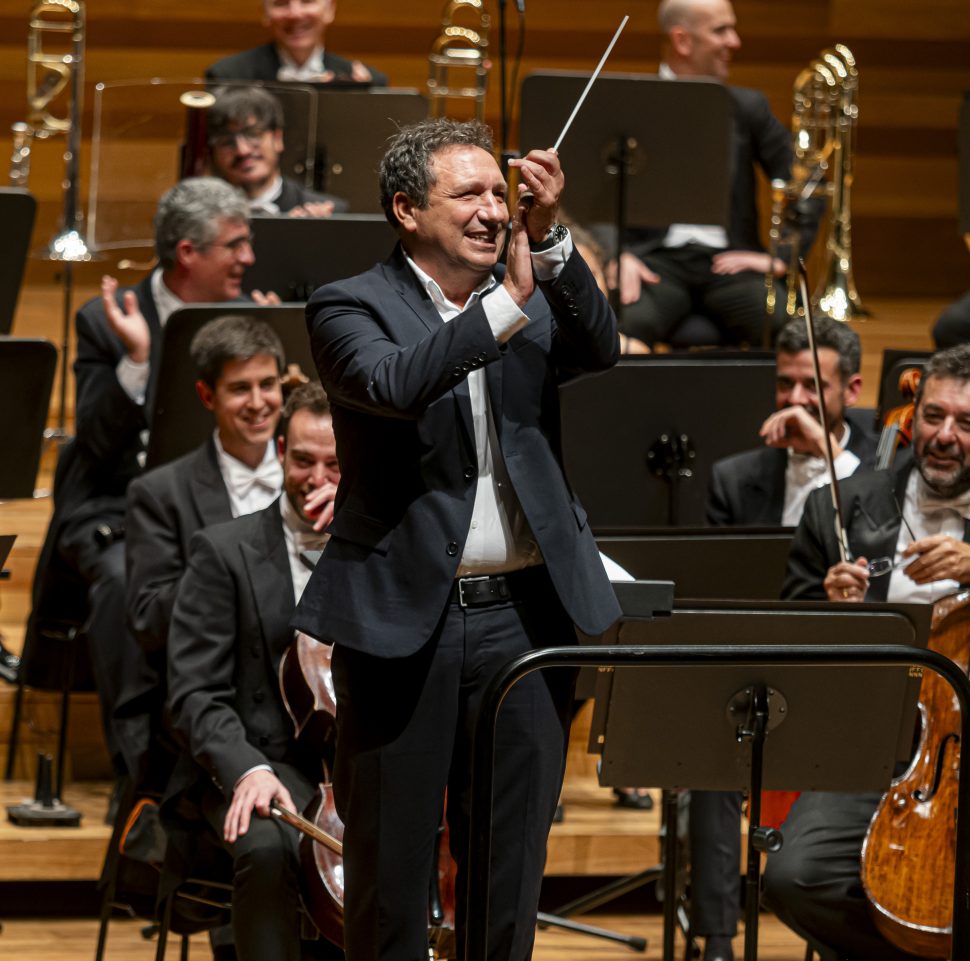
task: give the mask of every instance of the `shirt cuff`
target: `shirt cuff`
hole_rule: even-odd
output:
[[[534,274],[539,282],[550,282],[557,278],[573,252],[574,247],[571,236],[567,231],[567,235],[563,241],[549,249],[531,253]]]
[[[503,285],[498,285],[482,302],[486,318],[497,343],[504,343],[508,340],[519,330],[526,325],[529,319],[527,315],[522,312]]]
[[[857,455],[846,449],[845,449],[834,459],[833,464],[835,474],[837,479],[841,480],[852,475],[856,470],[860,464],[860,460]]]
[[[268,764],[261,764],[255,765],[246,771],[238,778],[233,786],[233,793],[235,792],[242,780],[243,780],[252,773],[259,771],[266,771],[270,773],[274,773],[273,768]]]
[[[149,377],[149,361],[138,363],[132,361],[126,354],[119,362],[116,368],[116,375],[120,385],[125,392],[135,404],[144,405]]]

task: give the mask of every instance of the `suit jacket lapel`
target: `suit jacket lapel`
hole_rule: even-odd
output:
[[[269,649],[273,665],[277,664],[293,635],[288,626],[295,608],[292,579],[278,499],[259,513],[260,522],[257,536],[252,544],[242,544],[241,549],[255,603],[257,616],[264,641]]]
[[[231,502],[218,463],[214,442],[211,435],[195,457],[189,483],[191,495],[198,515],[204,526],[232,519]]]
[[[852,506],[853,517],[843,517],[847,530],[851,532],[850,543],[856,556],[864,556],[870,561],[877,557],[894,557],[902,520],[900,509],[903,503],[910,470],[910,463],[897,464],[892,473],[886,472],[884,484],[872,492],[872,497],[855,499]],[[892,573],[871,579],[866,601],[887,601]]]
[[[146,394],[146,417],[150,423],[153,408],[157,375],[161,357],[162,330],[156,306],[151,291],[151,273],[135,287],[136,295],[139,307],[149,326],[151,338],[150,343],[149,378]]]

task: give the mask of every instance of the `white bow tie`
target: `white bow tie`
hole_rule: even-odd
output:
[[[942,497],[929,487],[920,476],[917,484],[916,493],[916,509],[923,514],[928,515],[948,510],[954,511],[965,518],[970,517],[970,489],[957,497],[946,498]]]
[[[230,487],[240,499],[246,499],[254,489],[259,488],[271,493],[278,493],[281,483],[281,466],[276,458],[263,460],[255,470],[251,470],[245,465],[232,458],[227,458],[228,476],[227,480]]]

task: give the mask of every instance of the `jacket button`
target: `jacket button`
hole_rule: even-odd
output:
[[[470,371],[472,368],[472,363],[466,362],[461,363],[461,369],[466,372]]]
[[[475,475],[475,470],[471,467],[466,467],[464,470],[464,477],[467,479],[472,479]]]
[[[460,366],[453,369],[453,375],[457,378],[463,377],[463,372]]]
[[[483,363],[487,360],[487,356],[485,352],[480,352],[478,356],[478,360]]]
[[[453,556],[457,554],[458,550],[458,543],[453,541],[449,542],[446,549],[449,556]]]

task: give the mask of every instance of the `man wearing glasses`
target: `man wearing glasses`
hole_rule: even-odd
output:
[[[162,330],[171,314],[186,303],[240,302],[242,274],[253,263],[248,204],[232,187],[216,178],[195,178],[176,185],[160,199],[155,218],[155,246],[160,266],[133,288],[120,289],[116,279],[104,276],[101,296],[81,306],[76,319],[76,436],[59,457],[54,511],[35,579],[33,616],[57,615],[61,592],[57,586],[57,571],[67,565],[87,586],[89,651],[101,705],[107,743],[117,772],[124,774],[127,749],[110,716],[120,694],[124,648],[130,643],[125,624],[125,562],[123,538],[126,487],[141,472],[158,364]],[[254,293],[255,299],[267,303],[267,298]]]
[[[258,87],[222,89],[208,112],[209,155],[211,172],[243,192],[249,203],[252,214],[328,217],[332,214],[345,212],[350,205],[339,197],[315,192],[291,178],[282,176],[280,162],[284,147],[283,133],[284,117],[280,103],[270,92]]]
[[[826,599],[838,602],[879,601],[933,603],[970,581],[970,375],[970,344],[936,353],[926,364],[916,397],[911,449],[898,456],[892,470],[860,473],[839,484],[851,560],[840,562],[829,490],[812,493],[792,544],[783,596],[793,599]],[[873,794],[808,793],[800,796],[784,825],[785,846],[767,860],[766,893],[772,908],[784,922],[818,946],[823,959],[836,958],[852,961],[899,961],[915,957],[892,947],[880,936],[870,918],[859,875],[861,846],[880,796]]]

